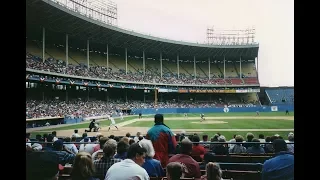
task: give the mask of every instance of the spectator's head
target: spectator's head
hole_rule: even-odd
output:
[[[77,138],[76,136],[72,136],[71,139],[72,142],[76,142]]]
[[[127,158],[132,160],[137,164],[141,166],[144,164],[145,160],[145,158],[147,150],[139,145],[138,143],[133,143],[129,148],[127,154]]]
[[[114,135],[110,135],[109,138],[110,139],[114,139],[116,137]]]
[[[123,141],[126,143],[129,144],[129,140],[131,140],[127,137],[124,137],[120,140]]]
[[[208,139],[208,135],[203,135],[202,137],[203,141],[207,141]]]
[[[50,133],[47,137],[47,142],[53,142],[53,140],[54,136],[51,134]]]
[[[192,150],[192,142],[188,139],[183,139],[181,142],[181,149],[180,147],[181,154],[183,154],[190,155]]]
[[[139,137],[141,134],[141,132],[137,132],[136,136]]]
[[[218,141],[221,142],[226,142],[226,140],[225,136],[221,135],[218,137]]]
[[[153,158],[155,154],[155,151],[153,145],[151,141],[146,139],[142,139],[144,140],[139,141],[139,145],[143,147],[145,150],[146,148],[146,157]]]
[[[271,142],[271,137],[269,136],[268,135],[265,139],[266,142]]]
[[[82,136],[83,139],[87,137],[88,136],[87,133],[83,133]]]
[[[292,142],[294,141],[294,134],[293,133],[289,133],[288,136],[288,140]]]
[[[31,133],[26,133],[26,138],[30,139]]]
[[[39,134],[36,135],[36,140],[38,141],[42,141],[42,136]]]
[[[55,138],[57,136],[57,132],[56,131],[52,131],[52,134]]]
[[[77,128],[76,130],[75,128],[74,133],[76,133],[77,135],[78,131]]]
[[[104,144],[103,148],[104,156],[108,158],[111,157],[113,157],[117,149],[117,143],[114,139],[110,139]]]
[[[71,142],[71,138],[69,137],[65,137],[64,140],[66,142]]]
[[[219,165],[217,163],[209,162],[206,166],[206,176],[208,180],[221,180],[222,176],[222,172]]]
[[[157,114],[154,116],[154,120],[155,124],[163,124],[164,120],[164,118],[162,114]]]
[[[270,142],[272,142],[280,137],[278,136],[274,136],[276,135],[272,136],[271,135]]]
[[[199,136],[195,135],[192,137],[192,141],[195,146],[198,146],[200,141],[200,140]]]
[[[120,137],[116,136],[115,138],[114,136],[114,141],[115,139],[117,143],[118,142],[120,141]]]
[[[259,139],[264,139],[264,135],[263,134],[259,134]]]
[[[117,152],[118,154],[122,154],[128,151],[129,145],[128,143],[127,145],[127,143],[123,141],[119,141],[119,143],[117,145]]]
[[[183,172],[181,164],[177,162],[172,162],[168,164],[166,168],[166,175],[168,180],[180,180],[181,175],[182,177],[182,172]]]
[[[85,152],[79,152],[75,157],[71,174],[71,178],[73,179],[82,180],[87,180],[94,175],[95,170],[94,167],[91,155],[89,153]]]
[[[235,138],[236,142],[243,142],[243,137],[241,135],[237,135]]]
[[[254,135],[253,134],[249,132],[249,134],[248,132],[246,136],[247,142],[251,142],[254,137]]]
[[[32,152],[26,154],[26,179],[29,180],[56,180],[58,179],[59,171],[59,167],[58,156],[56,153],[50,152]]]
[[[126,137],[130,138],[131,134],[130,133],[126,133]]]
[[[132,139],[129,140],[129,145],[131,145],[136,142]]]
[[[46,133],[44,134],[43,135],[43,139],[46,140],[48,136],[48,134]]]
[[[100,138],[99,141],[100,149],[103,149],[103,147],[105,144],[109,139],[110,138],[104,137]]]
[[[286,142],[282,139],[277,139],[273,141],[273,146],[275,153],[278,153],[283,151],[287,151],[287,146]]]

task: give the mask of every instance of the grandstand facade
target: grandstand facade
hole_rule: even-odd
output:
[[[50,0],[31,0],[26,2],[27,6],[26,45],[26,77],[27,99],[31,101],[61,101],[68,102],[72,100],[113,102],[117,105],[113,109],[170,107],[193,107],[256,106],[261,105],[258,94],[260,88],[257,65],[255,63],[258,58],[259,44],[243,45],[213,45],[176,41],[154,37],[119,28],[93,19],[65,6],[58,1]]]

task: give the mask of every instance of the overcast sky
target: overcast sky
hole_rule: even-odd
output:
[[[147,34],[178,40],[198,42],[202,42],[206,41],[206,31],[207,27],[212,26],[223,29],[229,29],[236,28],[243,29],[253,26],[256,28],[256,38],[260,45],[259,52],[259,77],[261,86],[294,86],[294,80],[294,1],[292,0],[112,0],[118,5],[118,26]]]

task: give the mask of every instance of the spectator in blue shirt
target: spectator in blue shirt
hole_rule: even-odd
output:
[[[74,160],[75,156],[76,155],[72,153],[66,149],[65,149],[63,145],[63,141],[59,139],[60,140],[55,141],[53,144],[53,150],[52,152],[56,153],[58,156],[59,160],[59,164],[63,165],[63,166],[67,163],[68,163],[72,164]]]
[[[139,145],[147,150],[144,164],[142,166],[147,172],[150,177],[161,177],[165,176],[165,173],[161,165],[160,161],[153,159],[155,152],[153,145],[151,141],[146,139],[142,139],[142,140],[138,142]]]
[[[252,154],[264,154],[265,152],[263,148],[263,147],[260,146],[260,140],[255,138],[253,140],[252,138],[252,143],[253,143],[255,144],[251,144],[253,145],[247,149],[247,153]]]
[[[294,178],[294,157],[293,155],[288,153],[287,150],[287,146],[286,142],[282,139],[277,139],[273,141],[273,147],[276,154],[276,156],[266,161],[265,162],[263,166],[262,173],[262,180],[293,180]]]

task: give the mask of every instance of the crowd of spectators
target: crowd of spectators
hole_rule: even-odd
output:
[[[231,84],[226,82],[223,78],[214,76],[210,79],[206,77],[200,77],[194,78],[193,75],[187,75],[183,73],[179,73],[179,79],[177,74],[169,72],[163,73],[163,77],[161,79],[160,76],[159,69],[152,67],[148,67],[144,76],[143,71],[139,70],[135,72],[128,71],[126,75],[125,69],[114,69],[101,66],[91,66],[88,69],[86,64],[79,64],[75,65],[71,64],[67,65],[64,61],[51,58],[49,58],[44,61],[39,57],[26,53],[26,67],[32,69],[71,75],[96,78],[115,80],[124,81],[143,82],[154,83],[177,84],[182,84],[205,85],[216,85]]]
[[[108,114],[117,112],[124,109],[130,109],[153,108],[201,108],[220,107],[224,107],[223,103],[217,102],[205,102],[185,101],[177,102],[171,101],[163,102],[159,102],[155,106],[154,102],[132,101],[125,102],[121,101],[117,101],[111,100],[107,101],[91,100],[87,101],[79,99],[67,101],[57,99],[55,100],[47,100],[43,101],[37,100],[26,100],[26,119],[50,117],[77,116],[88,117],[98,116],[102,116]],[[237,104],[235,105],[228,105],[231,107],[253,107],[253,104]]]
[[[36,135],[35,143],[30,143],[30,133],[26,133],[27,169],[27,177],[30,176],[36,180],[34,173],[49,169],[47,168],[39,168],[37,161],[43,161],[43,157],[48,163],[48,156],[54,154],[58,157],[55,161],[56,166],[55,171],[47,174],[39,173],[48,176],[45,178],[57,176],[58,170],[62,171],[64,167],[72,166],[71,179],[84,180],[94,180],[103,179],[110,180],[117,179],[121,180],[137,177],[140,179],[147,180],[151,177],[167,177],[168,180],[174,180],[182,177],[199,179],[204,180],[217,179],[221,180],[223,175],[219,163],[212,163],[211,156],[218,155],[222,155],[246,153],[258,155],[268,153],[275,153],[275,156],[265,161],[262,170],[262,179],[293,179],[294,153],[294,144],[286,144],[289,142],[294,143],[294,134],[289,132],[288,137],[282,137],[277,134],[266,137],[262,134],[256,137],[253,133],[247,133],[245,138],[240,135],[234,135],[234,138],[227,140],[224,135],[218,133],[209,139],[207,135],[203,135],[201,141],[199,135],[195,134],[191,135],[186,135],[184,131],[179,134],[172,134],[175,140],[172,144],[176,146],[172,152],[173,156],[163,165],[163,158],[159,158],[159,149],[163,148],[149,136],[149,130],[145,137],[138,132],[134,138],[129,132],[123,137],[115,137],[113,134],[106,138],[103,134],[99,133],[94,137],[88,137],[87,133],[83,133],[81,137],[76,129],[69,137],[57,138],[57,132],[52,132],[52,134]],[[243,142],[243,144],[206,144],[206,142]],[[79,142],[77,139],[83,142],[92,142],[88,144],[74,144],[71,142]],[[33,155],[41,150],[46,153],[40,156]],[[205,169],[206,173],[202,175],[199,169]],[[199,162],[205,162],[204,166],[200,167]],[[160,125],[156,120],[155,126]],[[252,142],[250,145],[244,142]],[[44,142],[52,142],[48,144]],[[267,144],[259,144],[263,143],[267,142]],[[165,127],[165,124],[160,124]]]

